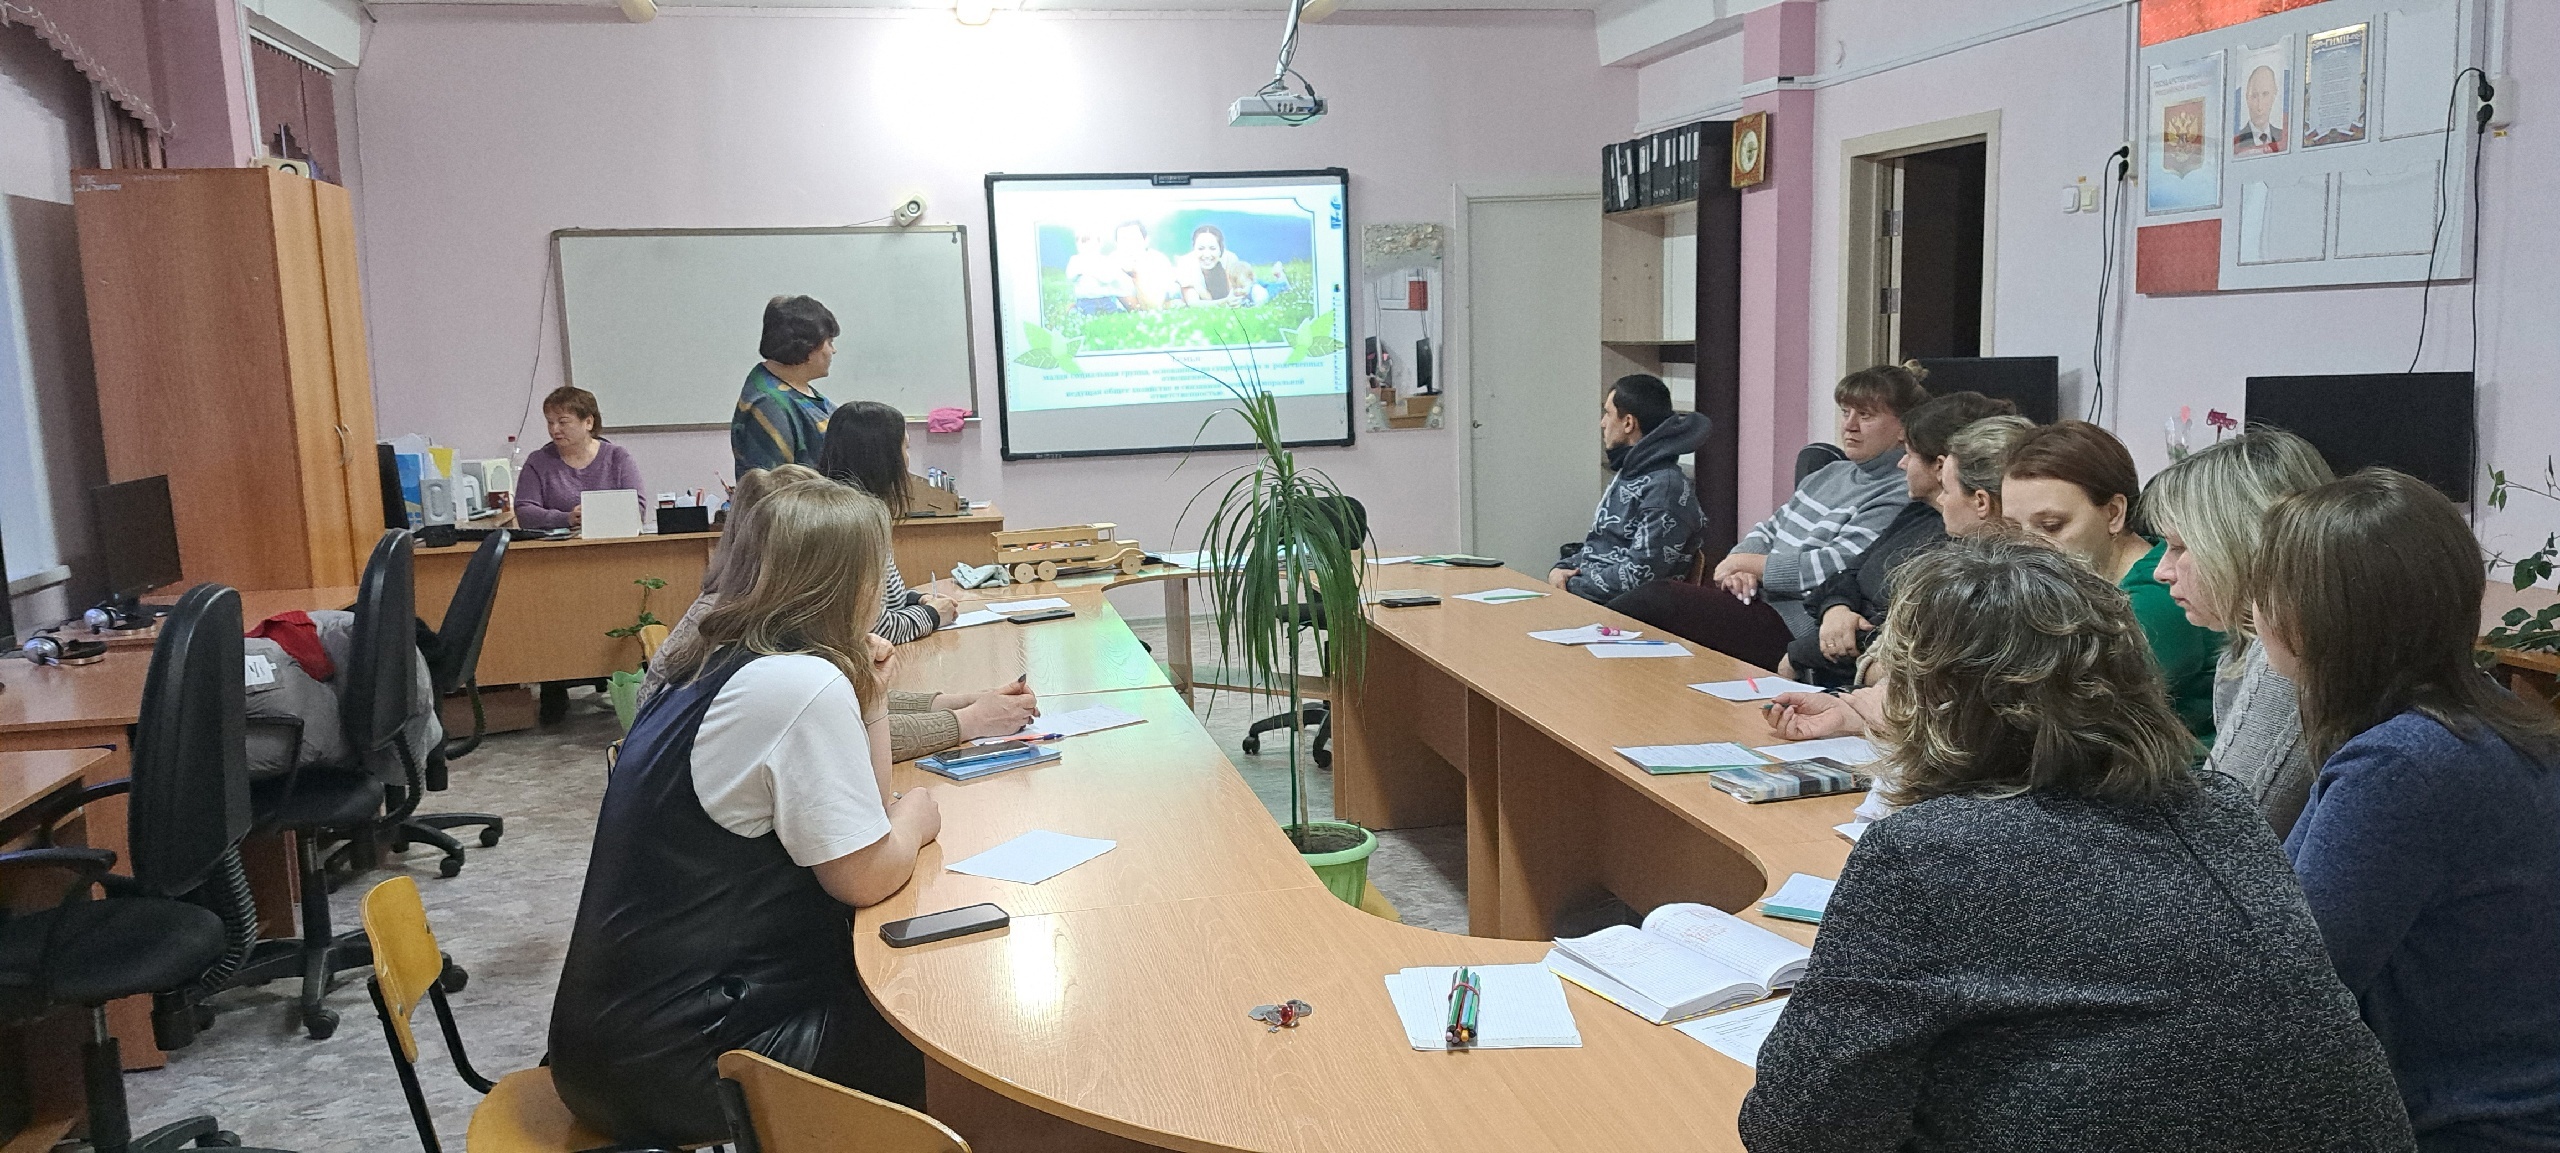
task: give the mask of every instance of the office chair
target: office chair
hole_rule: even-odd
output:
[[[1807,445],[1798,451],[1794,464],[1794,483],[1799,486],[1815,472],[1832,463],[1847,459],[1845,452],[1833,444],[1818,442]]]
[[[387,793],[371,767],[377,757],[391,751],[400,757],[410,791],[422,791],[422,769],[403,732],[414,702],[416,655],[411,534],[403,528],[384,532],[368,562],[359,589],[352,649],[339,692],[340,718],[350,757],[345,765],[307,767],[255,784],[252,795],[256,828],[294,833],[300,877],[301,936],[261,941],[232,985],[255,985],[286,977],[301,977],[304,986],[297,1005],[301,1025],[313,1041],[327,1039],[338,1025],[338,1015],[324,1003],[336,974],[372,963],[361,932],[332,933],[324,839],[346,839],[361,847],[369,840]]]
[[[81,1057],[91,1146],[99,1153],[173,1153],[186,1145],[237,1146],[239,1140],[208,1116],[190,1117],[135,1138],[122,1079],[120,1045],[107,1026],[106,1004],[131,995],[152,994],[155,1041],[166,1050],[190,1044],[206,1011],[196,998],[219,987],[255,943],[256,913],[237,846],[251,826],[245,731],[244,649],[239,595],[227,587],[201,583],[185,593],[161,627],[148,670],[132,744],[130,776],[64,795],[28,817],[45,846],[0,855],[0,868],[49,867],[71,870],[77,880],[55,907],[0,919],[0,1019],[22,1019],[59,1004],[86,1007],[91,1029]],[[126,794],[131,877],[110,874],[116,855],[105,849],[51,846],[53,826],[92,801]]]
[[[474,752],[485,736],[485,714],[476,677],[476,664],[484,641],[509,541],[507,533],[492,533],[483,539],[462,575],[435,636],[437,643],[428,663],[436,701],[458,690],[468,692],[473,720],[471,732],[465,737],[449,737],[427,753],[423,791],[440,792],[447,787],[448,762]],[[398,807],[390,833],[393,851],[402,852],[412,840],[434,845],[445,854],[438,871],[445,878],[456,876],[465,863],[465,850],[448,830],[478,825],[480,847],[494,847],[504,834],[504,818],[488,813],[414,814],[423,795],[412,791]]]
[[[1320,768],[1329,768],[1331,763],[1330,741],[1331,727],[1329,704],[1322,701],[1306,701],[1297,714],[1283,712],[1252,722],[1240,745],[1246,754],[1259,754],[1261,735],[1270,732],[1314,725],[1317,730],[1310,746],[1314,763]],[[1346,495],[1338,498],[1333,518],[1338,528],[1346,528],[1352,541],[1365,541],[1368,534],[1365,507],[1355,498]],[[1295,633],[1298,628],[1312,629],[1318,634],[1320,645],[1320,664],[1329,664],[1329,654],[1321,645],[1326,628],[1320,604],[1306,602],[1304,589],[1299,589],[1295,626],[1291,631],[1291,643],[1295,644]]]
[[[718,1091],[739,1153],[832,1153],[853,1148],[873,1153],[969,1153],[970,1146],[960,1136],[930,1116],[802,1072],[748,1049],[729,1050],[718,1058]]]
[[[547,1064],[511,1073],[493,1082],[478,1073],[469,1060],[447,996],[453,964],[442,953],[429,924],[413,877],[397,876],[375,885],[362,900],[361,919],[375,967],[368,984],[418,1134],[426,1153],[441,1153],[440,1142],[416,1072],[418,1048],[411,1020],[421,1000],[432,1001],[447,1049],[462,1079],[484,1096],[471,1115],[465,1147],[473,1153],[568,1153],[627,1149],[580,1123],[557,1096]]]

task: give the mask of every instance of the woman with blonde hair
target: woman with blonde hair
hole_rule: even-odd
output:
[[[2140,499],[2147,520],[2164,542],[2155,574],[2191,623],[2229,637],[2211,689],[2215,738],[2205,766],[2237,780],[2255,797],[2279,839],[2289,832],[2306,799],[2316,767],[2304,739],[2294,683],[2271,670],[2250,620],[2246,589],[2249,571],[2258,556],[2266,510],[2284,498],[2329,483],[2335,476],[2314,447],[2291,432],[2259,426],[2180,460],[2153,477]]]
[[[2474,663],[2484,588],[2481,548],[2459,509],[2429,485],[2396,471],[2370,469],[2283,500],[2270,510],[2248,592],[2270,667],[2297,684],[2306,745],[2322,765],[2285,844],[2338,972],[2389,1056],[2422,1148],[2433,1151],[2560,1149],[2560,718],[2499,688]]]
[[[2408,1150],[2412,1138],[2383,1053],[2322,951],[2320,932],[2263,818],[2232,781],[2189,770],[2189,743],[2123,591],[2084,564],[2008,529],[1955,540],[1907,562],[1875,652],[1888,671],[1884,737],[1898,811],[1870,825],[1848,856],[1806,971],[1757,1056],[1757,1078],[1739,1113],[1740,1138],[1753,1153],[1977,1149]]]
[[[798,465],[783,465],[771,470],[750,470],[735,487],[724,532],[702,584],[702,593],[673,627],[647,671],[639,698],[644,705],[667,683],[666,670],[672,666],[695,667],[700,664],[699,620],[719,603],[722,589],[752,587],[760,564],[760,542],[750,510],[769,492],[788,485],[833,483],[815,469]],[[967,740],[1018,733],[1038,712],[1037,696],[1027,681],[1016,681],[995,689],[957,694],[891,689],[888,694],[891,761],[904,761],[954,747]],[[887,641],[873,644],[875,660],[887,657]]]
[[[883,1020],[857,980],[851,950],[851,909],[881,902],[908,883],[920,848],[937,838],[941,819],[933,791],[887,792],[886,668],[872,659],[867,629],[879,612],[889,519],[877,499],[842,485],[794,483],[771,491],[747,513],[762,559],[751,586],[730,589],[698,622],[699,643],[668,668],[669,685],[642,708],[611,771],[550,1024],[551,1070],[562,1100],[581,1121],[625,1144],[671,1147],[715,1142],[729,1135],[715,1092],[717,1056],[741,1046],[838,1083],[921,1108],[922,1056]]]

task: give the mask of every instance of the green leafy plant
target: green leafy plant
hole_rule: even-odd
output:
[[[1325,668],[1337,697],[1356,685],[1365,658],[1367,617],[1363,593],[1365,527],[1353,522],[1348,498],[1324,472],[1301,466],[1283,444],[1278,405],[1248,361],[1239,365],[1230,357],[1237,379],[1230,380],[1193,368],[1224,386],[1237,405],[1227,410],[1245,422],[1256,444],[1256,458],[1213,479],[1192,501],[1213,500],[1204,526],[1199,565],[1205,571],[1222,664],[1244,675],[1248,688],[1288,700],[1292,717],[1304,717],[1298,637],[1303,609],[1325,622]],[[1301,853],[1327,851],[1314,837],[1323,829],[1311,823],[1304,777],[1304,727],[1294,724],[1289,731],[1290,837]]]
[[[2535,612],[2521,608],[2511,609],[2483,638],[2495,648],[2560,654],[2560,602]],[[2492,555],[2491,569],[2507,565],[2514,589],[2524,590],[2552,577],[2560,561],[2560,533],[2551,533],[2536,552],[2514,560]],[[2495,509],[2506,509],[2511,493],[2520,492],[2560,504],[2560,464],[2547,456],[2545,471],[2540,480],[2512,481],[2503,469],[2490,469],[2491,491],[2486,502]]]
[[[644,576],[631,582],[642,589],[639,611],[634,622],[630,625],[608,630],[606,636],[617,639],[632,639],[637,637],[642,630],[650,626],[665,624],[648,608],[651,594],[666,587],[667,581],[653,576]]]

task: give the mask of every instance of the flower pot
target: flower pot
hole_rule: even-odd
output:
[[[624,670],[611,673],[608,679],[607,692],[621,729],[627,732],[632,725],[638,705],[638,697],[644,674],[638,671]]]
[[[1284,828],[1294,843],[1305,845],[1301,850],[1302,857],[1331,893],[1348,904],[1359,907],[1366,889],[1369,860],[1378,844],[1375,834],[1359,826],[1342,822],[1320,821]]]

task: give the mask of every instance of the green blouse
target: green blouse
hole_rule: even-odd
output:
[[[2212,692],[2217,660],[2225,641],[2223,634],[2192,624],[2156,575],[2156,567],[2165,552],[2165,543],[2157,543],[2127,571],[2119,583],[2130,599],[2131,606],[2163,674],[2171,706],[2199,740],[2209,746],[2214,738]]]

